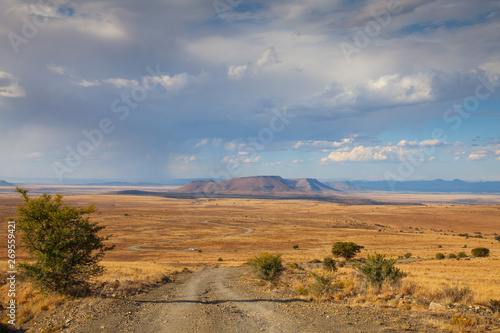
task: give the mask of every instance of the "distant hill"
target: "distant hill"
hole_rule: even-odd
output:
[[[0,186],[4,186],[5,187],[10,186],[8,187],[16,186],[15,184],[9,183],[3,180],[0,180]]]
[[[495,181],[491,182],[468,182],[456,179],[451,181],[447,181],[439,179],[436,180],[420,181],[399,181],[395,182],[383,181],[351,181],[354,185],[366,190],[379,191],[420,192],[426,192],[449,193],[457,192],[466,193],[500,193],[500,182]]]
[[[184,193],[191,193],[202,192],[211,193],[215,190],[211,187],[214,186],[215,182],[211,180],[195,180],[197,181],[192,181],[185,185],[181,187],[176,189],[175,192]]]
[[[172,191],[176,193],[198,193],[202,192],[208,194],[235,194],[250,195],[303,194],[307,192],[294,186],[279,176],[256,176],[254,177],[248,177],[234,178],[217,182],[209,180],[199,181],[194,181]]]
[[[330,193],[339,192],[339,190],[331,187],[315,179],[307,178],[302,178],[300,179],[286,179],[287,182],[292,185],[299,189],[300,189],[304,190],[308,192],[321,193]]]
[[[347,181],[337,181],[335,182],[325,182],[324,184],[336,190],[344,192],[359,192],[366,191],[362,188],[357,186],[351,182]]]
[[[207,198],[234,198],[273,199],[286,200],[290,199],[303,200],[322,200],[346,204],[389,204],[384,202],[377,202],[370,199],[350,197],[338,195],[339,192],[320,182],[314,179],[300,179],[286,180],[278,176],[256,176],[254,177],[248,177],[234,178],[216,182],[212,180],[196,180],[175,189],[164,192],[152,192],[133,190],[109,192],[108,194],[157,196],[172,198],[186,199]]]

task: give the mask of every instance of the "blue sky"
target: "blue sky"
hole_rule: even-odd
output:
[[[0,179],[47,178],[63,181],[78,178],[165,182],[174,178],[224,178],[257,175],[338,179],[399,180],[431,179],[500,180],[500,2],[455,0],[363,1],[308,0],[304,1],[189,0],[135,1],[72,1],[68,0],[26,1],[0,0]]]

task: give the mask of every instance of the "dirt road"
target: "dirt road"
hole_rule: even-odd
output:
[[[146,294],[136,296],[131,300],[96,300],[93,304],[77,306],[86,310],[76,312],[66,311],[72,314],[64,332],[142,332],[146,333],[159,332],[208,332],[212,333],[225,332],[399,332],[403,331],[436,332],[442,331],[426,325],[420,316],[396,309],[386,309],[363,307],[353,307],[329,302],[319,303],[291,296],[281,289],[270,289],[250,283],[243,278],[248,272],[248,268],[222,268],[208,267],[198,272],[181,277],[178,281],[165,285]]]

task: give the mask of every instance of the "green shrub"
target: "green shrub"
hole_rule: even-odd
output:
[[[275,282],[279,277],[284,269],[281,258],[281,254],[273,254],[266,252],[248,260],[249,264],[253,269],[258,278],[267,281]]]
[[[25,204],[19,207],[17,225],[21,233],[21,240],[25,244],[27,252],[35,259],[33,263],[26,262],[19,265],[25,276],[42,289],[66,293],[74,291],[88,289],[90,280],[104,272],[104,268],[98,264],[106,252],[114,248],[114,246],[105,246],[104,242],[110,237],[103,237],[98,235],[105,226],[99,226],[97,222],[90,222],[88,217],[83,216],[94,212],[96,208],[92,205],[86,208],[76,208],[62,203],[63,196],[58,194],[53,197],[47,193],[33,199],[28,197],[28,191],[19,187],[15,190],[24,198]]]
[[[293,245],[293,249],[299,249],[299,245]]]
[[[435,256],[436,259],[440,260],[445,259],[445,255],[442,253],[437,253]]]
[[[336,265],[336,263],[334,259],[329,257],[325,257],[323,260],[323,265],[324,269],[325,269],[329,271],[335,272],[337,270]]]
[[[471,250],[472,255],[475,257],[488,257],[490,253],[490,250],[487,248],[482,247],[478,247]]]
[[[466,258],[467,256],[468,255],[464,252],[459,252],[457,255],[458,258]]]
[[[337,242],[333,245],[331,253],[335,256],[344,258],[345,260],[349,260],[351,259],[365,247],[351,242]]]
[[[451,252],[448,256],[449,259],[453,259],[457,258],[457,255],[456,255],[452,253]]]
[[[218,260],[220,262],[224,261],[223,260],[223,259],[219,257]]]
[[[369,283],[380,288],[383,283],[394,283],[398,281],[402,278],[406,276],[406,273],[402,272],[399,268],[395,267],[396,260],[392,259],[386,259],[384,254],[375,253],[373,256],[369,255],[366,261],[353,267],[365,278],[365,280]]]
[[[496,240],[499,242],[500,242],[500,235],[497,235],[493,238]]]
[[[408,259],[411,258],[412,254],[413,253],[408,253],[410,252],[404,254],[404,258]]]

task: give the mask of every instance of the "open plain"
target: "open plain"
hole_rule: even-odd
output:
[[[441,194],[438,204],[412,205],[352,205],[310,200],[222,199],[205,198],[192,200],[145,196],[89,194],[65,195],[64,202],[76,206],[87,206],[93,202],[98,210],[90,216],[92,220],[106,226],[102,235],[112,235],[109,242],[117,247],[105,256],[103,263],[109,271],[99,280],[106,282],[135,278],[143,280],[160,273],[169,273],[187,267],[195,272],[207,267],[228,267],[241,266],[251,257],[264,251],[281,253],[285,263],[307,266],[310,261],[330,256],[332,244],[339,241],[352,241],[365,247],[357,258],[378,252],[394,259],[411,252],[411,260],[401,260],[397,265],[409,275],[404,279],[432,292],[445,285],[468,286],[474,291],[474,303],[485,304],[491,299],[500,299],[500,243],[493,239],[500,229],[500,205],[464,205],[448,204]],[[15,217],[17,205],[22,203],[18,195],[6,194],[0,197],[0,220],[5,228],[8,217]],[[491,250],[490,258],[475,258],[434,260],[436,253],[453,254],[463,251],[470,257],[470,248],[486,247]],[[0,251],[6,252],[6,238],[5,233],[0,242]],[[27,255],[19,251],[18,260],[27,260]],[[489,196],[488,200],[498,200],[497,196]]]

